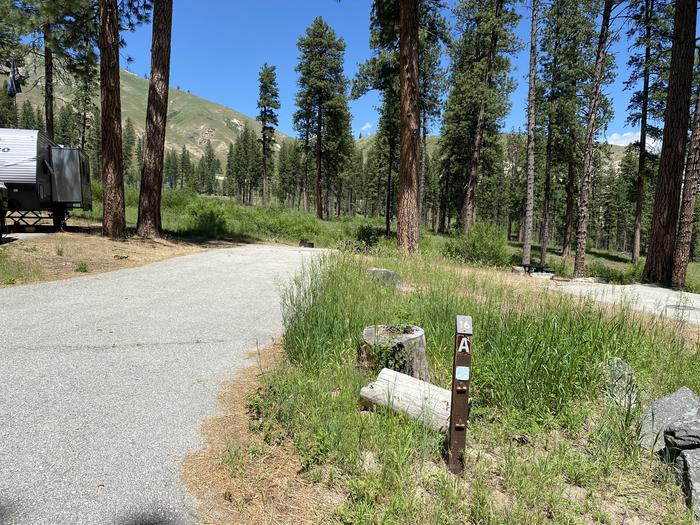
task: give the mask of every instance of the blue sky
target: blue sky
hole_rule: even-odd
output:
[[[346,42],[346,73],[350,78],[355,74],[358,64],[371,55],[368,43],[371,0],[304,0],[300,2],[285,0],[246,1],[234,0],[179,0],[174,2],[173,36],[171,66],[171,85],[180,87],[207,99],[224,104],[252,117],[256,115],[258,69],[265,61],[277,66],[281,97],[280,131],[293,136],[292,118],[297,76],[294,70],[298,57],[296,41],[316,16],[322,16]],[[606,135],[611,142],[625,143],[634,139],[634,130],[625,124],[625,111],[630,95],[622,89],[626,77],[627,45],[624,36],[613,48],[619,70],[616,82],[606,88],[608,94],[613,97],[615,114]],[[503,128],[507,131],[524,128],[527,89],[528,49],[525,45],[513,59],[514,70],[512,74],[519,85],[511,97],[512,107]],[[128,69],[141,76],[149,71],[151,30],[149,26],[144,26],[123,35],[127,44],[121,55],[134,58]],[[378,95],[371,94],[351,103],[354,136],[362,131],[363,135],[376,131]],[[524,43],[529,39],[529,13],[522,3],[518,10],[523,14],[516,32]]]

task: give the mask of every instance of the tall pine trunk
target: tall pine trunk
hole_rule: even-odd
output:
[[[123,168],[122,163],[122,139],[119,58],[120,43],[119,32],[119,18],[117,0],[99,0],[100,28],[99,42],[100,54],[101,120],[101,139],[103,190],[103,235],[115,239],[122,239],[126,238]]]
[[[534,204],[535,160],[536,93],[537,42],[538,22],[538,0],[532,0],[532,7],[529,66],[528,109],[527,138],[527,177],[526,202],[522,264],[526,265],[530,264],[533,226]]]
[[[675,16],[666,110],[664,124],[663,144],[660,157],[649,246],[643,277],[644,281],[668,285],[672,284],[673,263],[684,163],[692,85],[697,7],[696,0],[678,0],[675,4]]]
[[[263,146],[263,157],[262,161],[263,177],[262,202],[262,206],[269,206],[269,186],[268,165],[267,158],[269,154],[267,150],[267,146]]]
[[[594,162],[595,139],[598,129],[598,112],[600,100],[609,30],[613,0],[605,0],[597,48],[595,65],[588,110],[584,152],[584,171],[580,188],[578,212],[578,226],[576,238],[576,253],[574,265],[574,278],[583,276],[585,265],[585,259],[586,241],[588,233],[589,205],[589,197],[592,181]]]
[[[574,209],[576,182],[575,165],[574,159],[570,157],[567,167],[567,179],[565,188],[566,192],[565,207],[565,217],[562,244],[562,257],[567,258],[571,256],[571,248],[573,232],[574,214]]]
[[[686,171],[681,204],[678,232],[674,254],[672,282],[673,286],[679,288],[685,285],[687,270],[690,259],[697,191],[700,178],[700,89],[697,95],[694,114],[690,149]]]
[[[44,48],[44,65],[45,87],[44,105],[45,117],[46,135],[52,140],[54,140],[54,100],[53,59],[53,52],[49,44],[51,35],[51,29],[49,24],[45,24],[43,28]]]
[[[386,188],[385,211],[385,236],[389,237],[390,233],[392,212],[393,190],[392,178],[393,168],[393,163],[395,151],[394,139],[389,139],[389,153],[388,170]]]
[[[649,88],[650,78],[651,48],[651,24],[652,12],[654,4],[653,0],[645,0],[644,9],[645,7],[645,57],[644,61],[640,124],[639,156],[638,163],[638,171],[636,185],[636,199],[634,229],[632,256],[632,262],[637,263],[640,257],[641,251],[641,228],[644,200],[646,162],[647,158],[646,145],[648,121]]]
[[[322,183],[322,108],[319,103],[316,126],[316,186],[315,190],[316,196],[316,211],[318,219],[323,219],[323,214]]]
[[[549,216],[551,196],[551,171],[552,159],[553,137],[553,116],[550,112],[547,133],[546,154],[544,180],[543,210],[540,255],[540,262],[543,266],[546,264],[550,225],[550,216]]]
[[[484,133],[486,125],[485,93],[481,96],[474,132],[474,139],[471,156],[469,161],[464,202],[462,210],[463,226],[466,232],[474,222],[476,217],[476,195]],[[490,89],[492,82],[492,73],[498,42],[498,33],[494,27],[487,55],[487,62],[482,85],[485,92]],[[496,0],[494,16],[495,20],[499,20],[504,0]]]
[[[419,50],[418,27],[418,0],[400,0],[400,167],[397,223],[397,241],[399,249],[410,254],[417,252],[419,248],[420,215],[418,202],[419,188],[419,149],[420,133],[419,110],[419,71],[418,56]]]
[[[139,236],[147,238],[159,236],[161,231],[161,199],[163,180],[163,165],[168,103],[172,17],[173,0],[155,0],[154,6],[151,57],[151,69],[145,133],[145,139],[140,194],[137,232]]]

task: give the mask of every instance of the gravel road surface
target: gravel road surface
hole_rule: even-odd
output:
[[[279,287],[319,252],[286,247],[252,245],[199,253],[138,268],[56,282],[0,289],[0,524],[176,524],[197,522],[194,503],[180,478],[182,459],[202,445],[198,432],[201,422],[217,412],[216,397],[222,383],[247,362],[245,355],[257,345],[264,346],[282,332]]]
[[[551,289],[564,293],[585,297],[596,301],[627,306],[635,310],[644,311],[674,320],[700,326],[700,294],[681,292],[652,285],[612,285],[608,284],[572,282],[554,285]]]

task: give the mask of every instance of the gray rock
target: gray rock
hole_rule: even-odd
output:
[[[657,400],[646,409],[643,416],[640,435],[640,444],[645,448],[650,449],[657,453],[663,450],[665,445],[663,435],[667,428],[677,424],[681,424],[695,419],[700,408],[700,399],[688,387],[682,387],[669,396]]]
[[[555,274],[548,272],[533,272],[529,274],[532,276],[530,277],[537,278],[547,280],[553,279],[554,275]]]
[[[404,288],[403,287],[403,282],[399,274],[393,271],[383,268],[378,268],[374,267],[369,269],[369,271],[372,275],[374,279],[391,284],[395,286],[400,289]]]
[[[674,459],[681,451],[686,450],[700,448],[700,410],[693,414],[689,414],[686,420],[673,424],[666,429],[664,433],[664,439],[668,456]]]
[[[696,519],[700,519],[700,449],[684,450],[676,459],[675,463],[676,477],[684,492],[686,500],[686,504],[693,509]]]
[[[616,404],[623,407],[631,408],[636,408],[639,403],[639,388],[633,370],[629,364],[619,357],[615,357],[606,361],[603,366],[604,370],[604,389],[609,398]]]
[[[511,271],[513,272],[511,273],[521,274],[525,274],[525,270],[524,267],[520,266],[513,266]]]

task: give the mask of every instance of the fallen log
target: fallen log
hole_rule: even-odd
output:
[[[366,407],[381,406],[403,413],[414,419],[422,422],[428,427],[437,432],[445,432],[449,425],[451,397],[450,391],[391,369],[383,368],[379,374],[376,381],[361,389],[360,396],[361,404]]]

